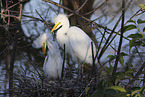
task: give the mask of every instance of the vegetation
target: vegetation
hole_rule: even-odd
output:
[[[145,7],[142,2],[142,4],[136,5],[140,8],[127,20],[125,20],[125,16],[130,7],[137,1],[129,0],[124,0],[118,1],[121,5],[120,10],[117,10],[117,15],[111,18],[112,22],[116,17],[119,20],[115,21],[114,27],[110,28],[107,26],[110,22],[110,20],[105,20],[109,23],[100,24],[103,22],[97,22],[106,16],[110,15],[108,10],[104,11],[103,9],[113,1],[109,0],[106,0],[95,7],[93,5],[94,0],[60,0],[60,3],[57,3],[50,0],[42,0],[47,3],[50,9],[59,13],[60,9],[63,9],[64,11],[70,18],[71,25],[75,25],[78,26],[84,30],[96,44],[98,50],[96,55],[94,55],[94,61],[98,59],[98,64],[93,65],[93,67],[88,66],[88,64],[84,64],[83,71],[83,75],[77,79],[75,75],[79,75],[76,72],[76,63],[72,62],[70,58],[68,57],[64,59],[67,65],[64,69],[64,71],[62,79],[54,80],[48,80],[44,77],[43,73],[42,68],[44,57],[43,57],[41,49],[36,49],[32,47],[33,40],[38,36],[33,36],[27,37],[23,32],[21,28],[21,18],[26,17],[31,19],[30,21],[40,22],[44,23],[44,29],[51,29],[52,23],[48,21],[36,10],[39,17],[31,16],[22,14],[23,7],[27,0],[1,0],[0,25],[0,56],[4,56],[0,58],[2,70],[7,72],[5,74],[1,72],[1,75],[5,75],[6,80],[0,78],[4,82],[9,82],[9,88],[5,85],[5,90],[0,90],[3,91],[0,95],[11,96],[9,97],[18,96],[30,96],[34,97],[49,96],[60,96],[99,97],[145,97],[145,70],[144,72],[145,64],[145,49],[144,51],[145,43],[144,33],[145,31],[145,26],[140,29],[140,25],[145,25],[145,22],[142,18],[133,19],[145,13]],[[100,9],[104,13],[92,21],[90,18],[92,14],[94,14]],[[109,55],[108,54],[102,62],[102,58],[109,49],[113,50],[114,53]],[[115,42],[115,38],[119,38],[119,42],[114,45],[113,46],[113,42]],[[53,9],[52,5],[58,8],[57,10]],[[124,40],[128,43],[124,46],[123,44]],[[102,37],[96,38],[99,33]],[[60,48],[63,57],[64,51]],[[129,33],[127,37],[125,33]],[[120,17],[117,17],[118,13]],[[131,33],[134,31],[135,33]]]

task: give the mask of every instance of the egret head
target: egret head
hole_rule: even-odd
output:
[[[55,25],[54,26],[52,30],[51,29],[51,33],[55,30],[61,27],[62,26],[64,28],[69,28],[69,21],[67,17],[67,15],[63,14],[57,14],[59,15],[55,17],[54,20]]]

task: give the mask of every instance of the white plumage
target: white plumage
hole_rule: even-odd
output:
[[[43,43],[45,43],[48,47],[49,51],[46,57],[43,65],[43,69],[45,76],[49,79],[57,79],[59,77],[60,79],[61,75],[63,61],[59,51],[57,43],[52,40],[52,36],[50,35],[46,35],[48,34],[44,33],[38,37],[34,42],[35,47],[38,48],[42,47]]]
[[[83,62],[88,63],[91,65],[92,65],[92,52],[91,43],[92,41],[88,35],[81,29],[75,26],[72,26],[70,27],[68,18],[67,17],[65,14],[60,14],[54,18],[54,21],[55,25],[51,31],[52,32],[57,29],[58,29],[57,33],[56,34],[56,38],[58,42],[63,49],[65,43],[66,47],[66,50],[72,57],[74,61],[77,61],[77,58],[79,58],[79,60]],[[96,55],[96,48],[93,42],[93,45],[94,55]]]

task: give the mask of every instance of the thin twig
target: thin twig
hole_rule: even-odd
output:
[[[39,19],[41,18],[32,17],[34,16],[25,15],[23,14],[22,16],[34,19],[38,21],[40,21],[44,23],[43,20]],[[47,24],[48,24],[48,23],[47,22]]]
[[[99,19],[101,18],[109,12],[104,12],[102,15],[92,20],[92,22],[94,22]]]
[[[51,28],[49,26],[45,21],[41,15],[40,15],[36,9],[35,10],[38,15],[39,15],[43,22],[47,27],[47,28]]]
[[[92,82],[94,79],[93,77],[91,80],[87,85],[84,90],[85,91],[81,91],[83,92],[78,96],[81,97],[86,90]]]
[[[121,18],[119,18],[113,29],[110,34],[105,43],[99,55],[98,59],[100,59],[105,51],[107,47],[107,45],[110,39],[114,32],[117,27],[118,23],[119,25],[120,19]]]
[[[64,55],[62,67],[61,78],[62,79],[63,79],[64,71],[65,58],[65,43],[64,46]]]
[[[74,12],[79,12],[79,10],[80,10],[84,7],[88,0],[83,1],[85,2]],[[72,14],[68,15],[69,18],[71,16],[74,15],[74,13],[70,13]]]
[[[5,12],[9,10],[9,9],[21,3],[19,2],[18,2],[14,4],[7,8],[7,9],[2,12]]]
[[[13,97],[13,89],[12,91],[13,87],[13,77],[14,79],[13,73],[14,67],[15,57],[17,49],[17,45],[19,34],[20,29],[20,25],[22,13],[22,4],[20,4],[20,8],[19,17],[16,18],[20,21],[17,22],[17,28],[15,36],[14,41],[13,51],[11,57],[10,68],[9,77],[10,75],[9,80],[9,96],[12,97]],[[7,7],[8,13],[9,15],[9,11]],[[9,21],[10,19],[7,20]],[[21,1],[23,0],[19,0]],[[7,3],[7,2],[6,1],[6,3]],[[19,1],[19,3],[20,3],[20,2]],[[15,5],[15,4],[14,3],[14,5]],[[8,22],[8,23],[9,23],[9,22]]]
[[[122,0],[122,18],[121,29],[121,33],[120,40],[117,53],[115,64],[113,69],[112,76],[114,77],[114,81],[113,83],[115,86],[116,75],[115,77],[116,73],[118,64],[118,62],[120,58],[120,54],[122,43],[124,30],[124,23],[125,13],[124,9],[125,11],[125,2],[126,1]]]
[[[95,68],[95,64],[94,51],[93,46],[93,42],[91,42],[92,55],[92,64]]]
[[[96,87],[97,79],[95,79],[99,76],[98,71],[98,69],[95,63],[96,61],[94,54],[93,42],[91,42],[92,54],[92,62],[93,60],[92,66],[93,64],[92,69],[92,74],[95,78],[94,77],[95,83],[93,87],[97,88]]]
[[[94,25],[96,25],[101,28],[105,29],[107,27],[101,26],[103,25],[98,24],[95,22],[93,22],[89,19],[78,13],[72,10],[67,7],[61,5],[55,2],[48,0],[42,0],[45,1],[57,6],[69,11],[79,16],[85,20],[93,24]],[[107,28],[107,30],[112,31],[111,29]]]
[[[13,86],[13,75],[14,65],[16,52],[18,39],[19,35],[18,37],[19,32],[19,28],[20,24],[18,22],[18,26],[17,31],[14,38],[14,42],[13,51],[11,55],[10,67],[9,78],[9,96],[12,97],[13,97],[13,90],[12,92]]]
[[[17,16],[13,15],[9,15],[1,13],[0,14],[2,18],[5,17],[12,17],[17,18]]]
[[[100,43],[98,47],[98,50],[95,56],[95,61],[96,59],[98,54],[101,47],[101,45],[103,41],[103,40],[105,37],[106,28],[105,30],[104,28],[104,32],[101,39]]]
[[[59,0],[59,4],[61,4],[62,0]],[[60,8],[59,6],[58,12],[60,13]]]
[[[103,54],[106,50],[108,47],[119,33],[121,31],[121,29],[117,33],[115,32],[115,30],[117,26],[119,23],[122,17],[122,15],[119,18],[112,31],[111,31],[111,33],[110,33],[109,37],[107,39],[105,45],[103,47],[100,53],[98,58],[100,59]],[[130,1],[127,7],[126,7],[125,12],[127,11],[128,8],[129,8],[129,5],[131,5],[131,3],[133,2],[133,0]],[[109,39],[110,39],[113,33],[116,33],[116,35],[112,38],[112,40],[109,42]],[[109,44],[107,45],[107,43]],[[124,24],[125,25],[125,24]],[[107,30],[108,30],[108,29]],[[109,42],[109,43],[108,42]]]
[[[23,7],[21,2],[20,4],[20,8],[19,17],[18,18],[19,22],[21,22],[22,12],[22,7]],[[22,0],[20,0],[20,2],[24,1]]]
[[[142,71],[145,67],[145,62],[144,62],[136,74],[133,78],[128,84],[126,87],[127,88],[129,88],[133,83],[139,76],[142,72]]]
[[[97,10],[108,2],[110,0],[106,0],[96,8],[91,11],[84,14],[82,15],[86,15],[91,14]]]
[[[106,50],[108,47],[113,41],[117,35],[121,35],[118,33],[122,30],[120,29],[117,33],[115,32],[112,33],[116,33],[114,37],[112,39],[108,44],[104,50]],[[131,5],[131,3],[134,1],[132,0],[131,0],[128,5]],[[125,10],[125,13],[129,7],[130,6],[127,6]],[[119,20],[121,20],[122,17],[120,16]],[[125,22],[124,27],[126,24]],[[127,38],[127,40],[128,40],[128,39]]]
[[[139,56],[142,62],[143,62],[143,58],[141,56],[140,52],[139,52],[137,47],[135,45],[135,49],[136,49]]]
[[[36,71],[38,74],[40,78],[41,76],[41,75],[34,64],[23,54],[21,52],[23,51],[17,50],[18,53],[30,63]]]

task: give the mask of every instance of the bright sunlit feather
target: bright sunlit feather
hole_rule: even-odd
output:
[[[76,61],[78,57],[79,59],[79,60],[83,62],[88,63],[91,65],[92,65],[92,51],[91,44],[92,40],[90,38],[84,31],[79,28],[75,26],[70,27],[69,25],[69,21],[66,15],[64,14],[59,14],[58,16],[54,18],[54,21],[55,25],[51,31],[52,32],[57,29],[58,29],[57,34],[56,32],[56,37],[58,42],[63,49],[64,43],[66,46],[66,50],[72,57],[74,61]],[[96,48],[93,42],[94,56],[96,53]]]
[[[62,63],[63,61],[59,51],[57,43],[53,41],[51,35],[48,35],[45,33],[43,34],[37,38],[34,42],[35,47],[38,48],[42,47],[44,42],[48,47],[49,51],[47,56],[46,57],[43,65],[43,69],[45,76],[49,79],[57,79],[59,77],[60,79],[61,75],[62,67]]]

